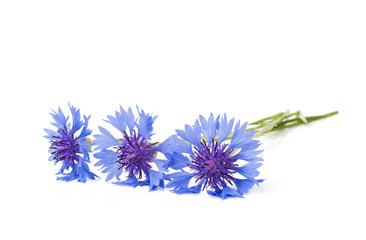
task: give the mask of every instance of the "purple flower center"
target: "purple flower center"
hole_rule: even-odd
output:
[[[66,127],[58,130],[59,136],[54,136],[52,142],[51,140],[51,145],[50,149],[52,149],[55,151],[51,152],[54,156],[53,160],[54,159],[57,161],[63,161],[65,166],[68,168],[69,167],[73,166],[79,162],[79,158],[78,154],[81,153],[79,149],[79,147],[78,140],[74,138],[74,135],[69,132]]]
[[[204,140],[201,141],[201,146],[199,147],[194,146],[194,151],[193,155],[190,155],[192,164],[189,164],[189,166],[194,172],[196,178],[196,182],[200,181],[203,185],[203,189],[208,188],[217,190],[227,185],[227,183],[232,185],[232,181],[235,178],[232,176],[235,172],[234,168],[239,166],[235,163],[238,159],[231,156],[233,149],[229,150],[226,150],[228,144],[218,144],[218,142],[213,139],[209,144]]]
[[[124,137],[121,141],[121,146],[117,147],[117,151],[118,157],[116,161],[121,164],[119,169],[124,168],[128,172],[128,176],[130,179],[133,175],[138,176],[138,179],[142,179],[143,173],[147,176],[149,175],[148,172],[151,168],[151,164],[155,158],[157,152],[153,148],[159,143],[151,143],[146,139],[139,133],[134,130],[132,135],[128,136],[126,132],[124,132]]]

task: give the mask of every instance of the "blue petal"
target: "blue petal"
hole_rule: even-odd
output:
[[[215,138],[216,134],[216,130],[217,130],[216,126],[216,122],[215,122],[213,114],[211,113],[209,118],[208,121],[201,115],[199,116],[202,127],[202,132],[205,137],[208,140],[206,141],[210,141]]]
[[[73,134],[77,131],[83,126],[83,122],[80,119],[80,110],[76,108],[69,104],[70,112],[71,110],[72,119],[72,123],[71,134]]]
[[[186,188],[181,188],[172,190],[172,192],[176,193],[177,194],[196,194],[200,193],[201,189],[201,186],[203,185],[197,185],[192,187]]]
[[[132,133],[136,123],[136,120],[134,116],[131,108],[128,109],[128,112],[126,112],[120,105],[120,112],[123,119],[126,123],[130,131],[130,133]]]
[[[185,131],[181,130],[176,130],[177,134],[183,139],[193,144],[194,145],[198,146],[200,145],[201,137],[201,128],[198,122],[198,120],[196,120],[195,125],[192,127],[188,125],[185,125]]]
[[[166,180],[171,180],[167,183],[166,188],[174,188],[173,191],[178,193],[177,191],[177,190],[181,190],[179,193],[183,193],[185,191],[189,192],[188,187],[190,179],[193,177],[193,174],[185,172],[176,172],[178,173],[166,174],[165,176]]]
[[[165,178],[168,180],[170,180],[176,178],[193,177],[193,174],[187,172],[181,171],[179,172],[177,172],[169,174],[165,174]]]
[[[227,118],[225,113],[224,116],[220,123],[219,129],[218,132],[218,142],[221,143],[226,140],[232,131],[233,126],[234,122],[234,118],[229,121],[229,123],[227,122]]]
[[[262,161],[262,158],[257,156],[262,153],[265,150],[260,150],[254,151],[252,150],[248,151],[243,148],[240,152],[235,155],[236,158],[241,159],[247,161]]]
[[[233,189],[227,186],[224,186],[220,195],[221,198],[224,199],[231,197],[238,197],[242,198],[243,197],[242,194],[239,193],[238,190]]]
[[[127,179],[128,180],[122,181],[113,182],[113,184],[125,186],[130,186],[134,187],[138,186],[138,181],[137,179],[133,174],[132,177]]]
[[[84,125],[82,130],[77,138],[77,139],[82,138],[84,138],[88,136],[92,133],[92,131],[88,129],[88,124],[91,117],[90,114],[87,118],[84,114],[84,121],[83,125]]]
[[[241,146],[243,152],[246,151],[251,151],[257,149],[261,144],[259,140],[251,140],[247,142]]]
[[[48,139],[52,139],[54,137],[58,135],[57,132],[49,129],[44,129],[44,131],[48,134],[45,136],[44,137]]]
[[[257,181],[253,179],[236,179],[234,182],[237,188],[239,193],[243,195],[243,194],[247,194],[252,187],[257,183]]]
[[[199,115],[200,122],[202,126],[202,132],[204,132],[206,130],[208,123],[206,119],[201,115]]]
[[[262,163],[254,162],[250,162],[250,163],[243,165],[245,166],[235,168],[234,170],[245,177],[249,179],[253,179],[259,175],[259,171],[256,169],[263,165]]]
[[[76,180],[76,179],[80,182],[86,182],[86,181],[88,178],[93,180],[98,176],[91,172],[88,166],[83,157],[79,158],[79,163],[76,165],[72,167],[72,171],[69,173],[64,174],[62,173],[65,169],[65,166],[63,165],[60,170],[59,174],[62,174],[62,176],[57,177],[57,180],[68,181]]]
[[[91,172],[87,164],[83,158],[80,158],[78,163],[77,168],[78,181],[81,182],[86,182],[86,181],[88,178],[94,180],[96,176],[97,177],[98,177],[97,175]]]
[[[109,150],[104,149],[99,152],[94,154],[94,158],[101,159],[94,165],[97,166],[101,166],[102,172],[103,173],[108,173],[107,178],[106,176],[106,181],[108,181],[114,178],[115,176],[119,181],[119,176],[122,174],[123,170],[118,168],[120,168],[120,164],[116,163],[115,160],[117,159],[117,155],[115,151]]]
[[[79,142],[79,147],[84,156],[84,157],[87,162],[91,162],[90,161],[89,153],[91,152],[91,149],[89,147],[89,143],[88,143],[83,139],[85,138],[80,138],[78,144]]]
[[[111,150],[108,150],[104,149],[99,152],[94,154],[94,157],[101,160],[96,163],[95,166],[99,166],[104,165],[108,166],[114,164],[116,159],[117,159],[117,153]]]
[[[96,139],[94,143],[98,146],[94,149],[96,150],[101,149],[108,148],[112,146],[116,146],[119,145],[119,142],[115,139],[111,133],[104,128],[103,127],[99,127],[99,129],[102,134],[100,135],[94,135],[94,136]]]
[[[144,180],[139,180],[138,182],[138,186],[149,186],[150,184],[150,177],[149,176]],[[157,188],[152,189],[154,190]]]
[[[119,164],[116,164],[112,165],[106,168],[101,172],[104,173],[108,172],[108,174],[105,181],[108,181],[114,178],[115,176],[118,180],[118,177],[116,176],[120,176],[123,170],[118,168],[120,168],[120,165]]]
[[[149,171],[150,187],[150,191],[155,190],[159,187],[162,188],[164,188],[163,173],[152,170]]]
[[[49,114],[53,117],[53,118],[55,122],[56,123],[52,123],[52,125],[56,126],[58,128],[62,128],[66,127],[68,119],[68,116],[67,119],[59,106],[58,111],[58,113],[56,113],[56,112],[52,110],[54,112]]]
[[[64,181],[68,182],[73,180],[78,179],[78,177],[76,167],[74,167],[70,173],[64,174],[62,176],[58,176],[57,179],[58,180]]]
[[[152,135],[153,129],[153,124],[157,117],[158,116],[155,116],[153,117],[148,114],[144,114],[146,113],[144,111],[139,109],[138,106],[137,107],[139,114],[139,122],[137,125],[142,136],[147,139],[150,139],[153,134]]]
[[[216,190],[214,191],[209,190],[205,191],[208,192],[206,193],[212,196],[219,197],[221,194],[222,190]]]
[[[108,120],[103,120],[109,123],[121,132],[124,133],[122,132],[126,131],[126,124],[122,116],[119,112],[116,112],[115,117],[110,115],[107,116]]]
[[[198,185],[190,187],[191,188],[188,188],[189,193],[200,193],[201,192],[202,184],[198,184]]]
[[[178,137],[177,135],[172,135],[154,149],[164,154],[169,153],[177,152],[180,153],[184,153],[193,154],[191,145],[179,138]]]
[[[181,169],[188,166],[186,165],[191,161],[185,156],[181,154],[174,152],[176,153],[169,153],[165,154],[165,155],[168,160],[168,164],[167,162],[166,167],[169,168],[169,167],[175,170],[177,170]]]
[[[246,131],[247,123],[245,123],[241,126],[240,127],[240,122],[239,120],[235,127],[231,141],[229,147],[229,149],[240,148],[242,144],[249,140],[251,140],[250,134],[246,134]]]
[[[159,171],[164,172],[168,172],[168,169],[166,165],[167,165],[169,161],[167,160],[155,159],[154,161],[156,165],[159,170]]]
[[[64,171],[69,169],[69,166],[64,163],[66,162],[61,162],[62,165],[58,173],[56,174],[63,174]],[[57,162],[58,161],[55,161],[55,166]],[[74,169],[73,167],[72,169]]]

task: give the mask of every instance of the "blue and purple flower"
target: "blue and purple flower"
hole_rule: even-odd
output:
[[[115,137],[107,130],[103,127],[99,127],[100,134],[93,136],[97,139],[94,142],[96,146],[95,150],[101,150],[93,156],[99,160],[94,166],[101,166],[102,173],[107,173],[106,182],[116,177],[117,181],[113,183],[118,185],[141,186],[149,186],[151,191],[160,188],[164,188],[164,183],[163,178],[162,167],[166,162],[166,160],[156,159],[161,148],[159,143],[150,141],[153,134],[153,124],[157,117],[146,113],[137,107],[138,113],[138,118],[135,117],[130,107],[127,112],[120,106],[120,112],[116,111],[115,116],[108,116],[106,122],[110,123],[117,131],[119,136]]]
[[[72,118],[72,123],[69,122],[69,117],[66,118],[60,107],[57,112],[50,113],[54,120],[55,121],[50,123],[58,129],[56,131],[49,129],[44,129],[48,135],[44,137],[48,139],[51,145],[49,151],[51,154],[48,161],[54,161],[55,165],[60,162],[62,164],[58,174],[62,175],[57,177],[57,180],[70,181],[77,179],[80,182],[85,182],[88,178],[93,180],[98,176],[91,172],[88,165],[90,161],[89,153],[91,152],[90,147],[90,142],[88,142],[87,138],[91,133],[92,131],[88,129],[88,124],[90,117],[84,116],[84,121],[81,120],[80,110],[70,105],[69,106]]]
[[[220,197],[224,199],[228,197],[241,197],[245,194],[255,185],[264,180],[255,178],[259,175],[258,169],[262,164],[260,155],[263,150],[256,150],[260,145],[259,140],[253,140],[254,131],[246,131],[247,123],[241,124],[239,120],[233,129],[234,123],[234,119],[228,121],[226,115],[215,117],[211,114],[207,121],[204,117],[200,116],[193,126],[186,125],[184,130],[176,130],[177,134],[170,137],[163,143],[165,156],[169,160],[162,166],[165,168],[170,168],[178,171],[165,175],[165,179],[169,180],[166,186],[168,188],[173,188],[172,191],[179,194],[186,193],[197,193],[206,190],[208,194]]]

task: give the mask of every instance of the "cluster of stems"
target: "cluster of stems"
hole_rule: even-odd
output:
[[[336,111],[321,115],[305,117],[301,112],[302,111],[297,111],[291,114],[287,109],[287,111],[276,114],[248,124],[247,131],[255,130],[254,139],[268,133],[283,130],[288,128],[292,128],[300,125],[307,124],[314,121],[326,118],[338,114],[338,111]],[[232,135],[230,135],[228,139],[231,139]]]

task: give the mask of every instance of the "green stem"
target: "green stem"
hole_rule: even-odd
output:
[[[321,115],[305,117],[302,115],[300,111],[290,114],[285,114],[289,111],[277,114],[271,117],[260,120],[249,124],[250,125],[254,125],[257,127],[248,128],[247,131],[252,130],[256,131],[254,137],[258,137],[268,133],[283,130],[288,128],[292,128],[300,125],[307,124],[314,121],[326,118],[338,114],[338,111],[336,111]]]
[[[305,124],[307,124],[297,118],[293,118],[295,119],[290,119],[282,122],[276,126],[271,130],[271,132],[283,130],[283,129],[296,127],[300,125]],[[338,111],[336,111],[322,115],[305,117],[305,118],[308,124],[309,123],[318,120],[330,117],[339,113]]]

